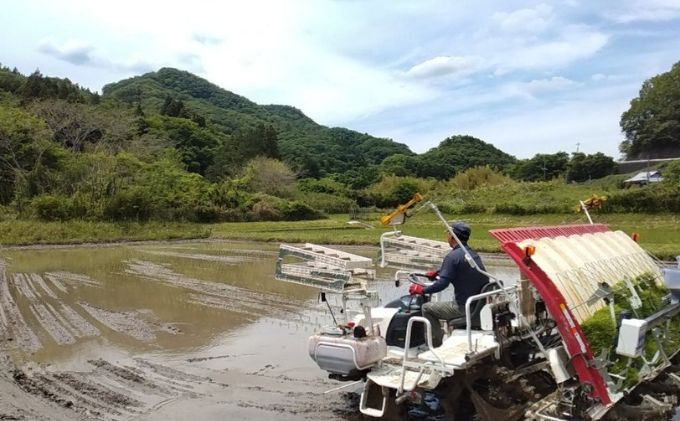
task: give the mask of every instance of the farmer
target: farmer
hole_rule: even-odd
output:
[[[443,334],[438,320],[449,320],[465,316],[465,303],[470,296],[478,294],[489,281],[487,277],[469,265],[465,258],[465,250],[470,254],[479,268],[485,271],[484,266],[479,256],[467,243],[471,234],[471,229],[466,223],[457,221],[451,224],[451,228],[466,250],[462,249],[447,229],[447,240],[452,249],[444,258],[440,269],[436,272],[429,272],[428,277],[435,283],[426,287],[413,283],[408,290],[411,295],[433,294],[443,290],[450,284],[454,287],[455,302],[429,302],[423,305],[422,310],[425,317],[429,319],[433,329],[433,344],[438,347],[441,343]]]

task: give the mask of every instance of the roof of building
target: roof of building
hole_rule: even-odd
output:
[[[653,171],[641,172],[630,178],[623,182],[629,183],[644,182],[658,182],[663,180],[660,171]]]

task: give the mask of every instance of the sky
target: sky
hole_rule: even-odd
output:
[[[260,104],[285,104],[297,107],[321,125],[345,127],[406,144],[418,154],[438,145],[446,137],[461,134],[473,135],[519,158],[561,151],[602,152],[619,159],[618,144],[623,140],[618,121],[646,79],[669,70],[680,58],[680,0],[549,1],[479,0],[366,0],[130,1],[23,0],[5,2],[0,17],[0,63],[28,74],[37,69],[47,76],[66,77],[84,87],[99,91],[106,84],[168,66],[186,70]]]

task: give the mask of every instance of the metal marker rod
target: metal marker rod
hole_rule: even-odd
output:
[[[323,393],[326,394],[334,392],[353,386],[363,382],[363,380],[360,380],[347,384],[328,390]]]
[[[441,213],[436,205],[430,201],[426,203],[430,206],[435,213],[459,246],[464,252],[466,260],[469,265],[480,273],[488,277],[488,278],[498,282],[502,284],[502,282],[491,274],[481,269],[474,260],[467,249],[461,241],[457,236],[448,222]]]
[[[324,292],[321,292],[322,299],[326,304],[328,308],[332,318],[335,326],[338,326],[338,324],[332,309],[326,297]]]
[[[582,209],[586,215],[588,219],[590,224],[593,225],[594,223],[586,206],[584,202],[583,201],[579,201],[580,204]]]

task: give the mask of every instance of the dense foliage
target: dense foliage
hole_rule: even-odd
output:
[[[519,160],[472,136],[451,136],[421,155],[413,154],[405,145],[345,129],[320,126],[293,107],[278,105],[261,106],[184,71],[165,69],[106,86],[101,97],[63,79],[45,77],[37,71],[28,76],[0,66],[0,205],[3,215],[57,221],[75,219],[89,221],[224,221],[291,220],[321,217],[321,212],[346,213],[358,207],[394,207],[420,192],[435,200],[446,212],[525,214],[571,212],[576,201],[596,193],[611,196],[603,212],[656,211],[680,211],[680,170],[669,164],[667,183],[628,190],[621,189],[621,177],[608,176],[599,185],[591,181],[613,173],[614,161],[602,154],[538,154],[531,159]]]
[[[577,152],[572,154],[571,157],[565,152],[560,152],[553,154],[536,154],[533,158],[519,161],[513,166],[510,172],[515,178],[526,181],[545,181],[560,177],[564,177],[568,181],[582,182],[587,180],[598,179],[613,174],[616,169],[616,164],[612,157],[607,156],[599,152],[591,155]]]
[[[396,154],[385,159],[381,165],[381,171],[385,174],[399,176],[414,176],[424,178],[431,177],[442,180],[453,177],[456,173],[472,167],[487,165],[498,170],[507,168],[516,161],[515,158],[501,151],[490,144],[471,136],[453,136],[444,140],[436,147],[429,150],[422,155]]]
[[[637,97],[631,101],[630,107],[621,117],[620,125],[626,137],[625,141],[621,143],[620,149],[628,159],[643,159],[673,157],[680,157],[680,62],[674,64],[670,71],[653,77],[644,82]]]

